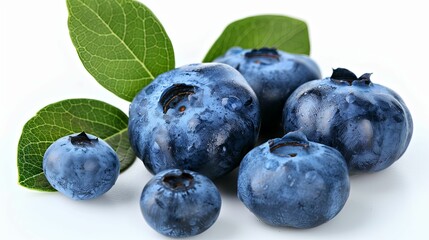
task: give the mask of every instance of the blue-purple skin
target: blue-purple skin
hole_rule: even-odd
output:
[[[318,226],[328,221],[337,215],[345,204],[348,198],[350,189],[348,172],[346,163],[342,155],[336,149],[317,143],[308,141],[302,132],[291,132],[283,137],[271,140],[255,148],[246,155],[240,165],[238,177],[238,197],[251,212],[263,222],[273,226],[299,228],[310,228]]]
[[[262,121],[261,132],[261,138],[266,140],[271,138],[283,136],[282,121],[282,112],[284,104],[291,93],[299,86],[308,81],[322,78],[318,65],[312,59],[304,55],[292,54],[273,48],[249,49],[243,49],[239,47],[234,47],[227,51],[225,55],[213,60],[217,62],[225,63],[237,69],[245,78],[257,95],[261,108],[261,117]]]
[[[403,155],[409,144],[412,136],[413,128],[412,118],[408,109],[404,102],[398,94],[386,87],[371,82],[369,74],[364,74],[359,78],[347,69],[339,68],[334,71],[331,77],[306,83],[297,89],[290,97],[284,107],[284,127],[286,132],[300,130],[306,134],[309,140],[319,142],[334,147],[342,153],[347,161],[350,173],[356,173],[377,172],[390,166]]]
[[[163,170],[175,168],[192,170],[203,174],[212,179],[222,176],[236,168],[245,154],[253,148],[257,139],[260,126],[259,104],[256,95],[240,73],[226,64],[214,63],[187,65],[159,75],[152,83],[138,93],[130,105],[128,128],[131,146],[150,172],[155,174]]]
[[[171,237],[190,237],[202,233],[212,226],[218,218],[221,207],[221,197],[219,192],[216,187],[210,179],[202,175],[192,171],[175,169],[169,169],[156,174],[145,186],[141,194],[140,205],[142,213],[146,221],[153,229],[162,234]]]
[[[116,152],[104,141],[92,135],[82,132],[63,137],[57,140],[49,146],[44,155],[43,162],[43,170],[46,177],[51,186],[58,191],[68,197],[75,200],[84,200],[96,198],[109,190],[115,183],[119,175],[120,167],[120,163]]]

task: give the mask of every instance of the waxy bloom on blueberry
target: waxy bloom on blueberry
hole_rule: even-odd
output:
[[[202,175],[192,171],[175,169],[168,169],[157,174],[147,183],[142,192],[140,202],[141,211],[146,221],[153,229],[162,234],[171,237],[190,237],[202,233],[213,225],[219,216],[221,205],[221,197],[216,187],[210,179]]]
[[[280,138],[273,139],[255,148],[246,155],[240,165],[238,177],[238,196],[245,206],[261,220],[269,225],[286,227],[303,228],[311,228],[327,222],[339,213],[349,196],[349,179],[346,162],[341,154],[333,148],[317,143],[308,141],[304,134],[300,132],[291,132]]]
[[[44,154],[43,163],[43,170],[46,177],[53,188],[70,198],[78,200],[92,199],[101,195],[108,191],[115,183],[118,177],[120,169],[120,163],[116,153],[106,142],[92,135],[83,132],[79,134],[74,134],[60,138],[51,144]]]
[[[319,142],[333,147],[339,150],[344,156],[351,172],[373,172],[382,170],[388,167],[401,157],[409,145],[413,130],[413,123],[409,110],[399,95],[389,88],[373,83],[370,78],[371,74],[364,74],[359,78],[347,69],[340,68],[334,70],[331,77],[319,80],[311,81],[299,87],[290,97],[284,107],[284,127],[286,132],[297,130],[303,131],[309,140]]]

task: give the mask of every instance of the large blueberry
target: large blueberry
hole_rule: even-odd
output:
[[[257,98],[254,92],[238,71],[225,64],[215,63],[207,63],[205,64],[194,64],[181,67],[160,75],[149,85],[138,93],[130,105],[129,116],[129,135],[131,144],[137,155],[142,160],[149,171],[155,173],[171,168],[186,169],[199,172],[211,178],[215,178],[224,175],[237,167],[243,157],[254,145],[257,138],[260,125],[259,106]]]
[[[405,151],[410,142],[413,130],[413,123],[409,110],[399,95],[388,88],[371,82],[369,74],[365,74],[358,78],[351,72],[346,69],[340,68],[334,71],[331,77],[306,83],[297,89],[290,97],[284,107],[284,127],[286,132],[300,129],[306,134],[309,140],[319,142],[337,148],[344,156],[348,163],[349,171],[354,172],[373,172],[383,170],[395,162]]]
[[[243,75],[257,95],[261,108],[261,117],[262,121],[261,134],[261,139],[269,139],[275,137],[279,137],[283,135],[283,130],[281,127],[282,111],[284,104],[291,93],[300,85],[308,81],[321,78],[321,74],[317,64],[307,56],[287,53],[273,48],[249,49],[243,49],[238,47],[234,47],[227,51],[225,55],[214,60],[216,62],[225,63],[237,69]]]
[[[147,183],[142,192],[140,202],[141,211],[147,223],[158,232],[164,235],[172,237],[187,237],[196,235],[202,233],[215,223],[219,215],[221,206],[221,197],[216,187],[210,179],[202,175],[192,171],[175,169],[171,169],[160,172],[156,175]]]
[[[60,138],[49,146],[44,155],[43,162],[43,170],[46,177],[52,187],[68,197],[78,200],[92,199],[101,195],[108,191],[115,183],[118,177],[120,168],[120,163],[116,153],[106,142],[92,135],[83,132],[79,134],[74,134]]]
[[[238,179],[238,196],[245,206],[261,220],[269,225],[299,228],[311,228],[326,222],[336,216],[343,207],[349,195],[349,180],[346,162],[341,154],[333,148],[317,143],[308,141],[304,134],[300,132],[292,132],[283,137],[271,140],[255,148],[246,155],[240,165]]]

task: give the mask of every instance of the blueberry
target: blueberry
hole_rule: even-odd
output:
[[[213,63],[187,65],[159,75],[152,83],[138,93],[131,103],[129,113],[129,124],[128,128],[131,146],[150,172],[155,174],[163,170],[175,168],[196,171],[205,175],[212,179],[224,175],[237,167],[245,154],[252,149],[257,139],[260,125],[259,106],[256,95],[240,73],[226,64]]]
[[[169,169],[156,174],[146,185],[143,190],[140,201],[140,205],[142,213],[146,221],[153,229],[162,234],[171,237],[187,237],[196,235],[203,232],[213,225],[219,216],[221,205],[221,197],[216,187],[210,179],[202,175],[192,171],[175,169]]]
[[[50,184],[58,191],[66,196],[76,200],[83,200],[95,198],[107,192],[115,183],[119,175],[120,163],[116,153],[106,142],[92,135],[83,132],[79,134],[74,134],[60,138],[50,145],[44,154],[43,163],[43,170],[46,177]]]
[[[291,132],[283,137],[271,140],[255,148],[246,155],[240,165],[238,177],[238,196],[245,206],[261,220],[269,225],[286,227],[303,228],[311,228],[324,223],[336,216],[343,207],[349,195],[349,180],[346,162],[341,154],[333,148],[317,143],[308,141],[303,132]]]
[[[410,142],[413,130],[413,123],[409,110],[399,95],[388,88],[371,82],[369,73],[357,78],[355,74],[346,69],[340,68],[333,71],[332,77],[306,83],[297,89],[290,97],[284,107],[284,125],[285,131],[292,131],[300,129],[306,134],[309,140],[319,142],[336,148],[343,154],[348,163],[349,171],[353,173],[374,172],[382,170],[393,164],[405,151]]]
[[[261,132],[261,140],[265,140],[276,137],[280,137],[284,134],[281,126],[282,112],[284,104],[291,93],[300,85],[308,81],[321,78],[321,74],[317,64],[311,59],[304,55],[291,54],[274,48],[248,49],[243,49],[238,47],[234,47],[227,51],[225,55],[214,60],[216,62],[225,63],[237,69],[245,78],[255,92],[260,102],[262,123]]]

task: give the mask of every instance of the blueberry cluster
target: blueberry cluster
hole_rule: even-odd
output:
[[[219,216],[222,198],[212,180],[224,176],[239,166],[238,179],[238,197],[250,211],[268,225],[298,228],[313,228],[328,221],[339,213],[347,201],[350,189],[349,174],[373,172],[385,169],[402,156],[411,140],[413,125],[410,113],[402,99],[394,91],[372,82],[368,73],[358,77],[347,69],[339,68],[334,70],[331,77],[321,79],[320,71],[316,63],[308,57],[286,53],[273,48],[245,49],[235,47],[211,63],[185,65],[160,75],[136,95],[130,106],[128,131],[132,148],[150,172],[155,175],[146,185],[141,193],[140,205],[143,216],[149,225],[161,234],[172,237],[185,237],[197,235],[212,226]],[[46,177],[55,189],[74,199],[87,199],[97,197],[111,188],[119,175],[119,161],[114,151],[103,141],[89,134],[81,133],[61,138],[50,146],[44,156],[43,167]]]

